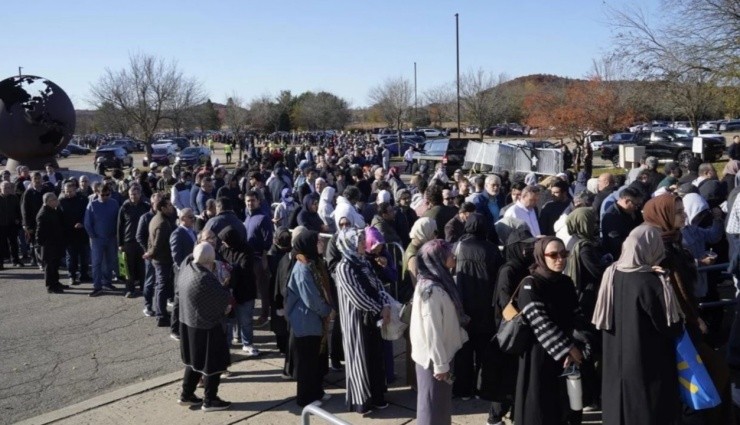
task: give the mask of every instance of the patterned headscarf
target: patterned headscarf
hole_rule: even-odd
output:
[[[365,257],[358,253],[358,247],[361,239],[364,239],[364,230],[350,227],[351,228],[344,228],[339,230],[337,239],[336,240],[336,245],[343,258],[356,265],[364,266],[369,264]]]
[[[451,298],[456,309],[460,323],[463,327],[468,323],[470,319],[465,313],[463,308],[461,296],[451,273],[446,265],[447,260],[452,253],[452,245],[441,239],[433,239],[422,246],[417,255],[417,286],[420,291],[430,290],[432,286],[438,286],[445,290]]]

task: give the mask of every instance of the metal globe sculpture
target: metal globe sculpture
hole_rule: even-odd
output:
[[[26,165],[33,169],[43,169],[44,164],[50,162],[56,165],[56,156],[72,139],[76,123],[76,114],[71,100],[61,88],[49,80],[35,76],[23,75],[8,78],[0,82],[0,151],[9,158],[6,168],[11,169],[18,165]]]

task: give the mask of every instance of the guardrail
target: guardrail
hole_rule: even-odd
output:
[[[562,150],[555,148],[541,148],[533,149],[526,145],[501,142],[497,143],[470,141],[466,150],[465,163],[470,165],[472,170],[490,171],[496,173],[506,170],[513,172],[535,172],[541,174],[553,175],[563,171],[563,165]]]
[[[330,413],[319,407],[309,404],[303,408],[301,415],[301,421],[302,425],[310,425],[310,420],[312,415],[319,417],[333,424],[338,425],[351,425],[350,423],[343,420]]]

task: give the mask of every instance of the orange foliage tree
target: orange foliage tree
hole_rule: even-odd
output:
[[[583,143],[589,133],[595,131],[608,135],[629,125],[635,119],[631,108],[620,92],[619,82],[603,81],[597,77],[593,77],[586,81],[578,80],[565,82],[557,85],[551,84],[530,91],[525,95],[523,106],[525,121],[529,126],[539,128],[545,136],[569,139],[576,144],[575,164],[578,171],[581,161],[587,169],[591,169],[591,160],[592,154],[590,145]]]

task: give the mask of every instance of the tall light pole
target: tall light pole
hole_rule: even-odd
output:
[[[20,66],[18,67],[19,77],[22,77],[22,68],[24,68]]]
[[[417,110],[418,106],[417,99],[417,64],[418,63],[414,62],[414,123],[411,123],[415,125],[417,117]]]
[[[461,127],[460,114],[460,71],[459,48],[459,14],[457,13],[455,14],[456,28],[456,59],[457,69],[456,73],[457,79],[457,137],[460,138]]]

